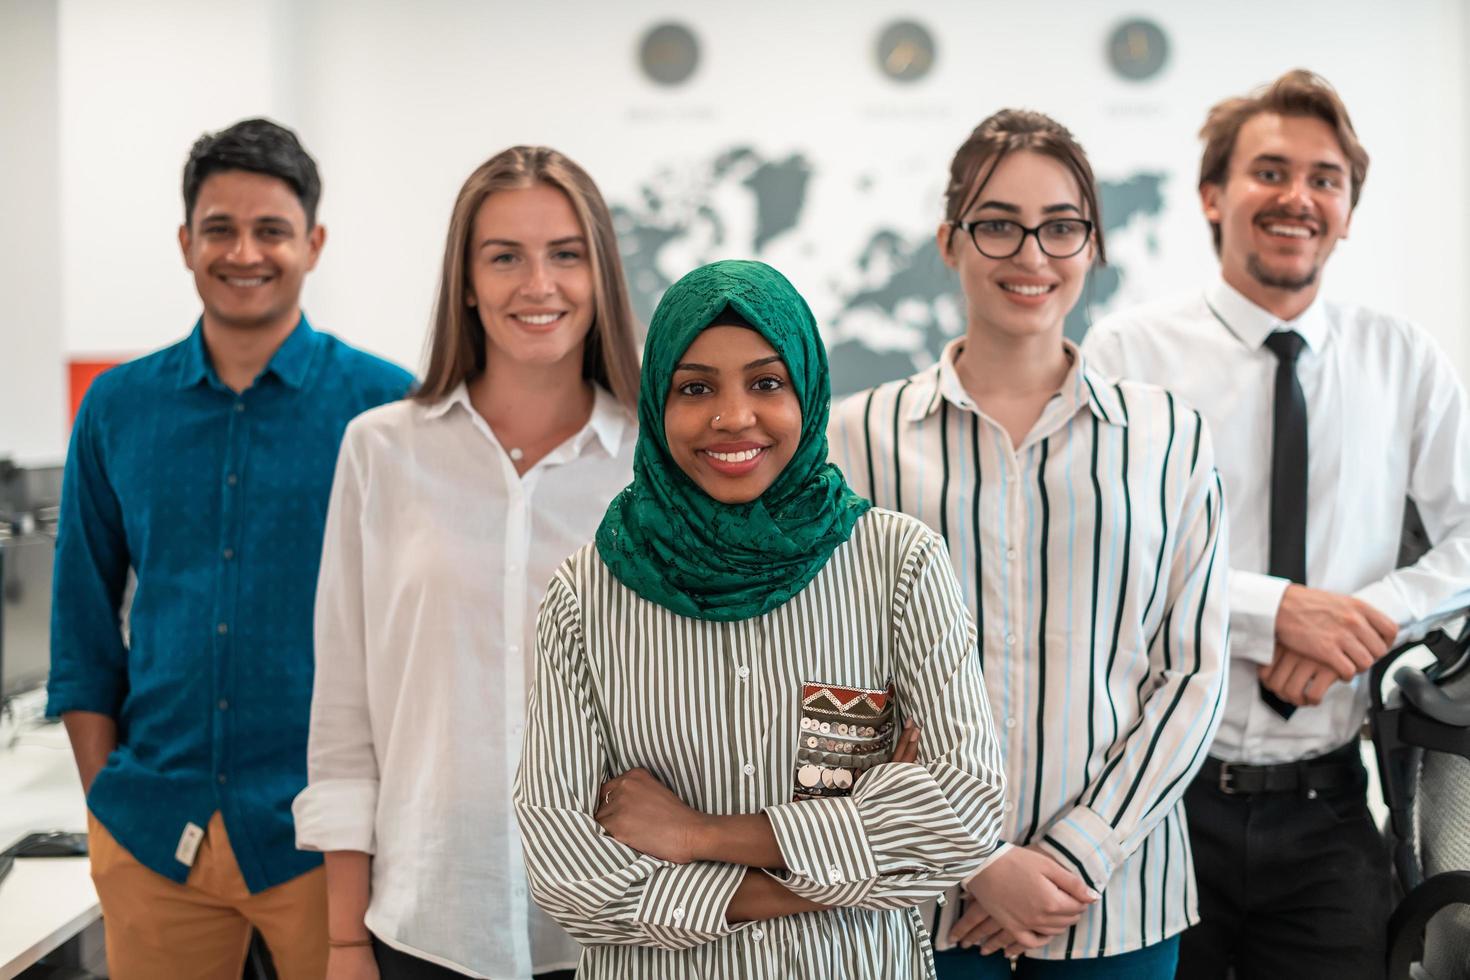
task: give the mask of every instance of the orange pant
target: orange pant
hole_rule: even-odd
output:
[[[319,980],[324,974],[327,960],[325,875],[321,867],[252,896],[240,873],[220,813],[213,814],[186,883],[181,885],[143,866],[89,813],[91,872],[102,906],[109,973],[114,980],[240,980],[252,926],[261,931],[282,980]]]

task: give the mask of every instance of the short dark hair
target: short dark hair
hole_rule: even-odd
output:
[[[1344,104],[1335,89],[1322,77],[1303,68],[1287,72],[1272,82],[1255,90],[1247,96],[1227,99],[1212,107],[1200,132],[1204,144],[1198,186],[1225,184],[1238,133],[1244,124],[1256,115],[1270,113],[1288,117],[1306,117],[1320,119],[1333,129],[1350,169],[1350,206],[1356,208],[1369,165],[1369,155],[1359,140]],[[1221,248],[1221,232],[1218,223],[1211,222],[1211,229],[1216,252]]]
[[[321,194],[321,183],[315,162],[305,150],[294,132],[267,119],[255,118],[241,121],[217,133],[205,133],[194,143],[184,168],[182,185],[186,224],[191,223],[193,210],[203,183],[212,174],[233,170],[252,172],[279,178],[288,184],[300,201],[306,216],[308,229],[315,226],[317,208]]]

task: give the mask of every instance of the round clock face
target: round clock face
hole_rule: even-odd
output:
[[[658,84],[671,86],[683,83],[693,74],[699,63],[699,46],[697,38],[690,29],[681,24],[671,22],[656,25],[645,34],[639,47],[639,61],[643,71],[647,77]]]
[[[1108,60],[1114,70],[1120,77],[1133,81],[1142,81],[1155,76],[1166,64],[1169,53],[1169,41],[1163,30],[1153,20],[1135,19],[1124,22],[1116,27],[1110,36],[1107,45]]]
[[[893,80],[903,82],[914,82],[926,76],[933,67],[936,59],[936,47],[932,36],[926,28],[914,21],[895,21],[886,26],[879,35],[876,46],[876,54],[878,65],[883,74]]]

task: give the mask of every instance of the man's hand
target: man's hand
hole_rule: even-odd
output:
[[[983,955],[1004,949],[1010,955],[1042,945],[1074,924],[1099,895],[1044,852],[1030,847],[1012,847],[966,885],[970,901],[949,935],[952,941],[964,947],[980,946]]]
[[[1367,669],[1387,652],[1398,631],[1397,625],[1387,616],[1369,604],[1353,597],[1292,584],[1284,592],[1275,619],[1277,645],[1302,658],[1311,659],[1343,681]]]
[[[325,980],[379,980],[379,973],[374,954],[370,945],[359,947],[333,947],[329,949]]]
[[[88,711],[69,711],[62,714],[62,720],[71,743],[84,795],[88,794],[97,775],[105,766],[111,753],[117,746],[117,722],[110,716]]]
[[[644,768],[635,768],[603,784],[600,790],[599,803],[594,819],[616,840],[644,854],[680,865],[699,859],[699,834],[705,829],[706,815],[688,806]]]
[[[1331,671],[1325,668],[1318,662],[1293,651],[1278,646],[1273,663],[1259,668],[1259,677],[1266,688],[1288,703],[1299,707],[1319,704],[1327,691],[1339,678]]]

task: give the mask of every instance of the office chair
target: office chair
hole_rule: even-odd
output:
[[[1422,640],[1396,647],[1375,664],[1370,673],[1370,720],[1384,798],[1389,810],[1388,834],[1395,875],[1405,895],[1389,921],[1389,980],[1470,980],[1470,791],[1470,626],[1469,622],[1454,639],[1438,629]],[[1404,654],[1421,646],[1428,648],[1436,660],[1426,668],[1394,665]],[[1391,675],[1396,685],[1385,698],[1382,681]]]

